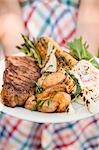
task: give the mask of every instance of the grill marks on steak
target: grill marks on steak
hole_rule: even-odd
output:
[[[7,64],[7,66],[10,66],[12,64],[15,66],[19,66],[17,67],[23,66],[30,69],[33,69],[33,65],[35,68],[36,64],[34,63],[34,59],[30,57],[26,56],[22,57],[21,56],[19,57],[16,56],[12,57],[6,57],[5,61],[9,62]]]
[[[4,104],[11,107],[15,107],[17,105],[22,106],[30,96],[34,94],[34,91],[35,83],[40,76],[40,70],[38,66],[35,63],[34,59],[27,56],[22,57],[20,56],[14,56],[10,57],[6,57],[5,61],[6,63],[6,68],[4,72],[3,81],[4,79],[4,84],[2,89],[1,94]]]

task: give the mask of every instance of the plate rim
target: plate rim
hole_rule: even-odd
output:
[[[75,113],[76,114],[67,114],[66,112],[58,113],[44,113],[36,111],[31,112],[31,111],[24,108],[20,107],[20,110],[19,107],[11,108],[6,106],[5,107],[2,103],[3,107],[1,106],[0,107],[2,107],[2,110],[0,110],[1,112],[6,113],[6,114],[16,118],[32,122],[41,123],[64,123],[73,122],[85,119],[95,115],[97,114],[88,113],[90,112],[87,111],[80,115]],[[26,115],[28,111],[29,115],[30,116],[26,116]],[[32,119],[29,118],[33,115]],[[21,113],[21,111],[24,113],[26,114],[24,114]],[[98,111],[97,115],[99,113]],[[20,114],[19,116],[20,112],[21,114],[21,115]],[[26,117],[21,117],[24,116]],[[41,116],[40,118],[38,117]],[[0,104],[1,105],[1,101]],[[53,118],[52,116],[53,114]],[[77,117],[78,116],[80,117]]]

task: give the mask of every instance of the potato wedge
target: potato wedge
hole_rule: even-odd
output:
[[[41,93],[36,95],[37,99],[37,100],[41,100],[47,98],[48,97],[52,97],[58,92],[63,91],[64,93],[65,89],[65,85],[63,84],[58,84],[60,85],[56,85],[46,89],[46,90]]]
[[[30,97],[29,97],[25,103],[24,107],[27,109],[32,110],[33,108],[36,104],[35,96],[33,95]]]
[[[64,92],[60,92],[56,93],[57,94],[53,97],[52,101],[53,103],[53,101],[58,103],[57,112],[61,112],[65,111],[67,106],[69,106],[70,102],[71,102],[71,98],[70,95]]]
[[[63,82],[65,80],[66,76],[64,73],[60,72],[56,72],[54,73],[49,74],[43,81],[42,86],[44,89],[45,89],[52,86],[56,85]]]
[[[45,112],[53,112],[57,111],[58,112],[62,112],[66,111],[66,107],[68,107],[71,101],[71,99],[70,95],[64,92],[59,92],[55,94],[54,95],[52,99],[52,97],[47,99],[43,99],[40,101],[40,105],[38,105],[38,111]]]
[[[50,104],[48,104],[48,100],[45,100],[44,105],[43,103],[42,107],[38,106],[38,111],[42,112],[47,113],[55,112],[58,106],[58,103],[55,101],[52,102],[52,100],[50,100]]]

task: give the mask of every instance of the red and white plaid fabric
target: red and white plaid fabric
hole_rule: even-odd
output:
[[[0,118],[0,150],[98,150],[99,148],[99,115],[92,117],[79,121],[70,123],[54,124],[41,124],[24,121],[7,115],[3,113],[1,113]],[[75,32],[76,26],[77,15],[78,9],[78,5],[77,0],[75,0],[75,2],[68,0],[35,0],[33,3],[31,0],[29,1],[22,0],[22,8],[23,18],[25,25],[26,29],[27,29],[29,34],[34,37],[41,36],[46,34],[53,37],[58,43],[64,46],[65,46],[64,40],[68,40],[71,39]]]

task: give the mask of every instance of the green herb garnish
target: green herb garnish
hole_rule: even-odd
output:
[[[42,107],[45,102],[45,100],[42,100],[42,101],[39,106],[41,109]]]
[[[32,109],[32,111],[36,110],[39,105],[42,101],[43,100],[38,100],[37,102]]]
[[[99,59],[99,50],[98,48],[97,56]]]
[[[86,41],[84,44],[82,37],[78,38],[79,39],[75,38],[72,42],[68,42],[67,45],[70,50],[70,53],[79,60],[83,59],[88,60],[97,68],[99,69],[99,64],[94,58],[90,52],[88,51],[88,47],[89,47],[86,43]],[[99,57],[99,49],[98,52],[97,57]]]
[[[99,68],[99,60],[98,62],[94,56],[93,58],[89,60],[98,70]]]
[[[61,92],[61,90],[50,90],[49,93],[57,92]]]
[[[50,98],[49,98],[47,103],[49,107],[50,103]]]
[[[39,94],[43,92],[43,88],[38,84],[36,82],[36,94]]]
[[[73,55],[80,60],[83,59],[89,60],[93,57],[91,53],[89,51],[88,53],[88,48],[89,46],[85,43],[87,42],[83,43],[83,41],[82,37],[78,38],[79,39],[76,38],[72,41],[67,43],[67,45],[69,48],[72,55]]]
[[[71,78],[73,79],[75,84],[76,84],[76,89],[75,93],[72,93],[71,96],[72,100],[73,99],[78,96],[79,96],[79,95],[81,92],[81,87],[79,83],[77,78],[74,78],[76,77],[72,74],[70,74]]]
[[[79,82],[77,78],[72,74],[65,69],[65,70],[67,74],[68,75],[72,78],[76,86],[76,91],[75,92],[71,94],[71,99],[73,99],[78,96],[79,96],[79,95],[81,92],[81,87]]]
[[[47,100],[48,102],[47,103],[49,107],[50,103],[50,97],[47,98],[40,100],[39,99],[35,105],[32,110],[33,110],[33,111],[37,109],[37,107],[43,108],[42,107]]]
[[[45,72],[41,75],[46,76],[47,76],[51,73],[49,72]]]

